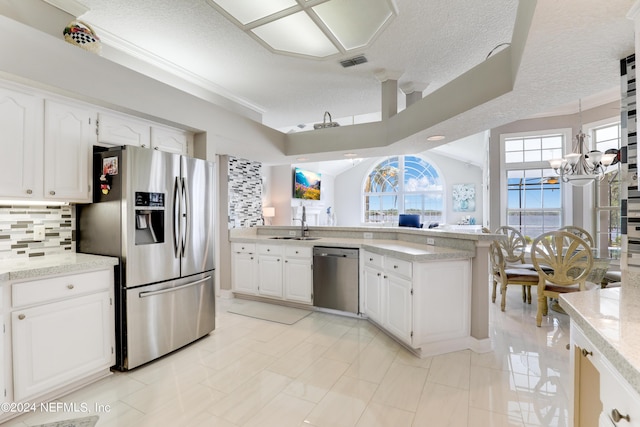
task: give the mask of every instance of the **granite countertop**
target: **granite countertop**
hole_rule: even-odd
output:
[[[266,243],[279,245],[320,246],[359,248],[383,255],[387,255],[406,260],[420,262],[447,259],[468,259],[474,257],[473,253],[465,250],[421,244],[397,240],[366,239],[360,238],[332,237],[320,237],[313,240],[275,239],[267,235],[243,235],[245,236],[230,237],[230,242],[259,243]]]
[[[640,395],[640,287],[622,285],[617,288],[572,293],[560,295],[560,304],[586,336],[611,363]]]
[[[41,257],[25,259],[14,259],[0,260],[0,281],[8,281],[42,277],[43,276],[76,272],[113,266],[118,264],[118,258],[78,253],[68,253],[70,254],[53,255]]]

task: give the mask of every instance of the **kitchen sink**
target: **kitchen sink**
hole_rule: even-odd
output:
[[[269,237],[269,239],[287,240],[290,240],[295,238],[292,236],[275,236],[273,237]]]
[[[295,237],[292,239],[297,240],[317,240],[321,238],[317,237]]]

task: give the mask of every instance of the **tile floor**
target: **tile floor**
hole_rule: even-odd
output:
[[[552,311],[542,328],[535,327],[535,295],[533,305],[522,304],[519,289],[509,289],[506,313],[500,312],[499,303],[491,304],[491,334],[495,351],[483,354],[464,351],[423,359],[416,358],[367,321],[315,312],[291,326],[241,316],[224,311],[232,302],[221,300],[218,305],[217,328],[213,334],[171,355],[128,373],[118,373],[59,400],[69,403],[109,406],[109,412],[102,411],[97,426],[158,426],[221,427],[248,426],[306,427],[449,426],[459,427],[534,426],[566,426],[568,422],[569,395],[571,382],[568,351],[569,317]],[[30,426],[87,415],[75,413],[29,413],[6,423],[7,427]]]

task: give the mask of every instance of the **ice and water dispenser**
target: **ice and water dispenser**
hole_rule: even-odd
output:
[[[143,192],[135,192],[135,245],[142,245],[160,243],[164,243],[165,200],[164,193]]]

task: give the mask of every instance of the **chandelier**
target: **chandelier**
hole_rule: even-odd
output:
[[[582,126],[581,101],[579,101],[580,125],[580,129],[575,138],[572,153],[568,154],[563,158],[559,158],[549,160],[549,164],[560,177],[563,182],[578,186],[584,186],[594,181],[600,181],[604,178],[607,166],[617,163],[619,154],[617,149],[609,149],[604,153],[597,150],[593,150],[589,151],[587,145],[587,135],[583,133]]]

